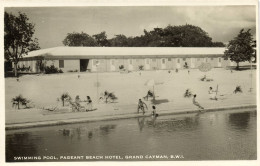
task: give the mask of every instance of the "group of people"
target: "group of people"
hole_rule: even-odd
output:
[[[212,87],[209,87],[209,91],[208,92],[210,99],[211,100],[218,100],[217,95],[218,89],[215,90],[214,91]],[[193,96],[193,104],[200,108],[200,109],[204,109],[205,108],[201,106],[196,100],[197,95],[195,93]]]
[[[145,114],[145,107],[148,111],[148,108],[145,102],[144,102],[140,99],[139,98],[137,112],[138,114],[140,110]],[[217,96],[218,88],[215,90],[214,91],[212,87],[209,87],[208,93],[210,97],[211,100],[218,100]],[[202,107],[196,99],[197,95],[195,94],[193,95],[193,99],[192,101],[195,106],[196,106],[200,109],[204,109],[204,107]],[[143,98],[148,100],[148,97],[153,97],[153,93],[149,90],[147,94],[147,95]],[[152,116],[158,116],[158,114],[156,112],[156,108],[153,104],[152,109],[153,109],[152,112]]]
[[[137,113],[139,113],[140,109],[143,113],[144,114],[145,114],[145,110],[146,108],[148,111],[148,106],[145,104],[147,103],[145,103],[140,99],[139,98],[138,104]],[[156,112],[156,106],[153,105],[152,108],[152,115],[153,117],[157,117],[158,115]]]
[[[86,102],[85,108],[84,106],[83,108],[80,103],[82,102],[78,94],[75,98],[75,104],[76,108],[78,111],[82,108],[87,112],[88,111],[89,111],[93,110],[92,101],[90,97],[90,96],[85,97],[88,99],[83,101],[84,102]]]

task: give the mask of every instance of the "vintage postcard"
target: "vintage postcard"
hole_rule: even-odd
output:
[[[2,34],[3,42],[2,55],[3,113],[3,151],[1,155],[1,162],[8,165],[16,163],[31,164],[70,164],[104,164],[108,163],[123,164],[159,164],[196,165],[239,165],[256,166],[259,162],[257,147],[257,109],[259,72],[258,59],[258,1],[204,1],[135,2],[103,2],[95,3],[88,1],[68,1],[53,3],[49,1],[36,3],[29,1],[22,3],[18,1],[3,2],[1,13],[3,21]]]

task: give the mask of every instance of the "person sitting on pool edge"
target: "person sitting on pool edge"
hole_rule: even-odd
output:
[[[201,109],[204,109],[204,107],[202,107],[196,100],[196,96],[198,95],[194,94],[193,99],[193,104],[197,106]]]
[[[213,100],[217,100],[216,93],[217,92],[212,90],[214,89],[211,87],[209,87],[209,91],[208,92],[210,96],[210,99]]]
[[[92,111],[92,101],[90,97],[91,96],[87,96],[87,102],[86,100],[87,104],[86,113],[88,111]]]

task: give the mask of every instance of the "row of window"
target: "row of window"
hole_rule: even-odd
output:
[[[145,59],[145,63],[148,64],[150,64],[150,59]],[[129,59],[129,64],[132,65],[133,63],[133,59]],[[162,64],[165,64],[166,63],[166,59],[163,58],[162,60]],[[115,62],[113,61],[115,60],[111,60],[111,64],[114,65]],[[180,59],[178,57],[177,62],[178,63],[180,63]],[[152,62],[156,62],[156,59],[152,59]],[[173,58],[168,58],[168,61],[171,61],[172,59]],[[218,61],[221,62],[221,58],[218,58]],[[139,61],[139,59],[136,59],[137,64]],[[183,61],[186,61],[186,58],[183,58]],[[197,58],[197,61],[200,61],[200,58]],[[206,58],[206,62],[208,62],[208,58]],[[211,60],[214,60],[214,58],[211,58]]]
[[[64,68],[64,60],[59,60],[59,68]],[[150,59],[145,59],[145,63],[149,65],[150,63]],[[166,64],[166,60],[164,57],[161,62],[163,63],[161,64]],[[132,65],[133,63],[133,59],[129,59],[129,64]],[[111,65],[115,65],[115,60],[111,60]],[[152,59],[151,58],[152,62],[156,62],[156,59]],[[178,57],[177,62],[178,63],[180,63],[180,59]],[[104,60],[100,60],[100,63],[104,63]],[[173,58],[168,58],[168,61],[171,61],[172,59]],[[221,58],[218,58],[218,61],[221,62]],[[185,60],[186,62],[186,58],[182,58],[184,62]],[[200,62],[200,58],[196,58],[198,62],[199,60]],[[208,58],[206,58],[205,61],[208,62]],[[139,62],[139,59],[136,59],[136,62]],[[214,58],[211,58],[211,60],[214,60]]]

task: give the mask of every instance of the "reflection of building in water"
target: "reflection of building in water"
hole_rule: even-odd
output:
[[[213,47],[196,48],[194,47],[144,47],[55,47],[53,48],[43,49],[30,52],[21,59],[18,64],[19,67],[30,67],[31,72],[40,72],[40,68],[43,66],[49,66],[53,65],[58,68],[63,70],[63,72],[75,71],[79,71],[83,72],[88,71],[96,71],[107,72],[120,71],[119,66],[123,65],[125,70],[134,71],[139,71],[139,66],[143,66],[143,70],[168,70],[185,68],[185,63],[190,68],[197,68],[203,62],[209,63],[214,67],[223,67],[236,65],[229,60],[223,59],[225,48]],[[249,65],[249,62],[241,62],[241,65]],[[96,65],[98,61],[98,69]]]
[[[110,133],[110,132],[116,128],[116,125],[110,124],[106,125],[102,125],[93,129],[90,130],[86,127],[81,126],[81,127],[65,129],[59,130],[60,133],[64,136],[72,139],[75,138],[80,139],[84,137],[88,138],[89,139],[93,138],[97,133],[100,133],[102,135],[106,135]]]
[[[228,121],[230,125],[229,126],[234,128],[241,129],[246,129],[248,128],[248,124],[250,120],[250,113],[252,112],[244,112],[242,113],[233,113],[229,114],[229,119]]]
[[[110,124],[106,125],[101,125],[99,128],[102,135],[106,135],[110,133],[110,132],[116,128],[116,125],[113,125]]]
[[[20,133],[15,133],[10,135],[6,135],[6,160],[9,161],[13,161],[15,156],[36,156],[38,153],[38,148],[43,142],[42,138],[40,137],[35,138],[30,132],[24,132]],[[23,145],[26,145],[27,148],[23,148],[22,151],[22,155],[21,154],[21,149],[18,148],[18,144],[19,146]]]
[[[179,131],[194,130],[198,128],[199,124],[199,117],[197,116],[190,116],[188,117],[179,117],[175,119],[166,120],[162,119],[154,118],[150,120],[146,121],[146,123],[148,127],[152,127],[156,129],[155,131],[163,131],[167,130],[167,132],[172,131]]]

